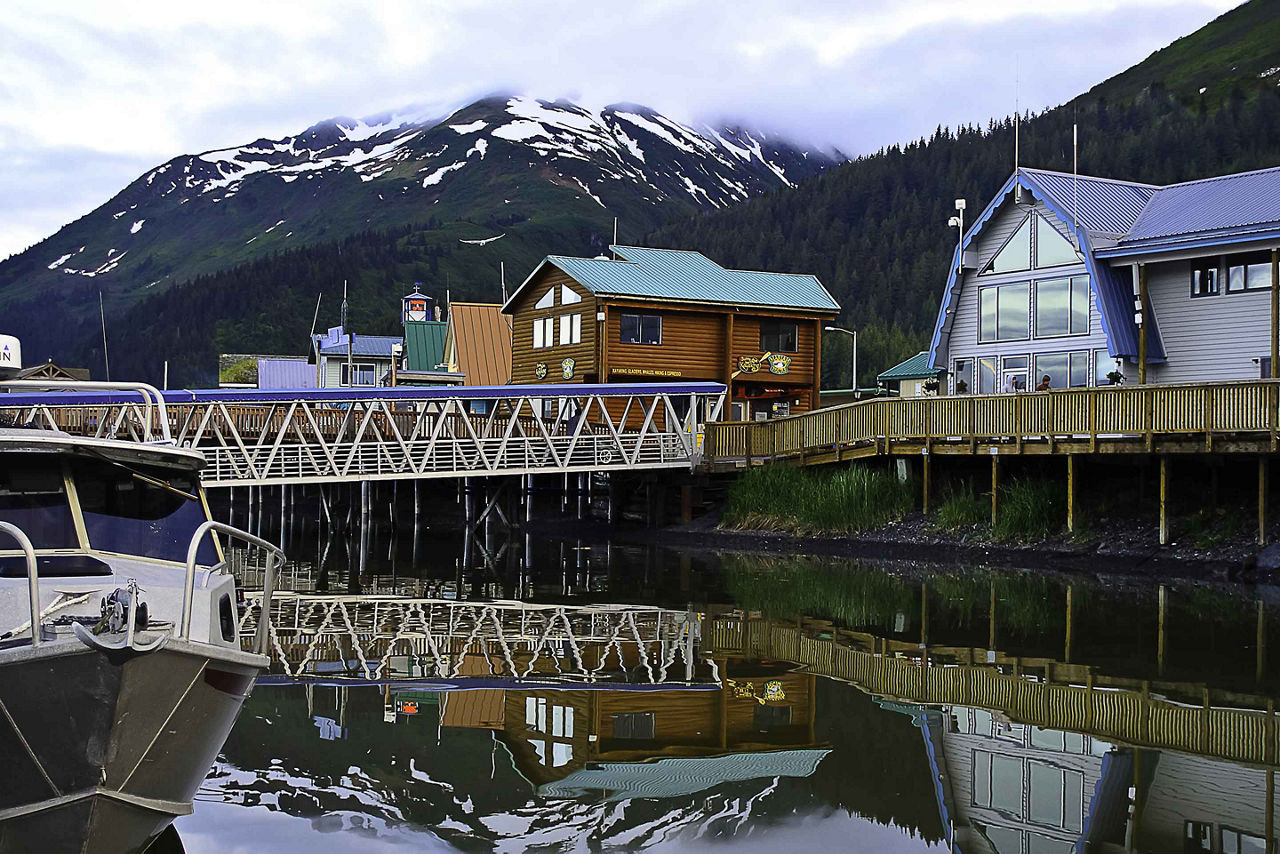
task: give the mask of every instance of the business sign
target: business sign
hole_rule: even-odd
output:
[[[571,358],[565,358],[561,364],[561,374],[563,379],[568,380],[573,379],[575,368],[575,361]]]
[[[771,373],[777,375],[784,375],[788,373],[791,362],[791,357],[784,354],[766,353],[760,356],[743,355],[739,357],[738,364],[741,373],[754,374],[766,369]]]
[[[0,371],[10,371],[15,372],[21,369],[22,365],[20,341],[15,337],[6,335],[0,335]]]
[[[548,374],[548,368],[546,363],[539,363],[534,366],[534,374],[536,379],[541,380],[546,378]]]
[[[614,368],[610,370],[613,375],[624,376],[663,377],[678,377],[682,376],[681,371],[672,369],[630,368]]]

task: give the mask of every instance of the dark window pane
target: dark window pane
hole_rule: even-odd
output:
[[[206,519],[202,503],[177,493],[194,494],[195,484],[187,477],[157,468],[137,468],[137,473],[152,480],[167,483],[172,488],[166,489],[140,479],[129,469],[109,464],[85,461],[73,463],[72,470],[91,549],[184,562],[192,534]],[[197,556],[201,564],[210,565],[217,561],[211,538],[206,537]]]
[[[1218,271],[1216,265],[1199,265],[1192,268],[1192,282],[1191,293],[1193,297],[1211,296],[1218,294]]]
[[[760,347],[763,352],[774,352],[793,353],[798,351],[798,333],[797,324],[793,322],[777,321],[761,321]]]
[[[7,455],[0,457],[0,519],[18,526],[31,540],[35,549],[62,549],[79,547],[71,512],[64,488],[62,470],[59,465],[26,460]],[[19,546],[7,535],[1,535],[0,550],[16,550]]]
[[[790,725],[791,721],[791,706],[784,706],[756,705],[754,711],[754,725],[756,730],[764,732]]]

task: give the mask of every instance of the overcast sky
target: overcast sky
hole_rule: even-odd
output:
[[[1061,103],[1237,5],[1236,0],[1036,0],[732,0],[575,0],[392,0],[356,4],[347,0],[223,0],[217,3],[5,0],[0,40],[0,257],[21,250],[101,204],[140,173],[174,156],[292,134],[333,115],[361,116],[416,105],[444,113],[477,96],[502,89],[549,99],[567,97],[593,107],[619,101],[639,102],[682,120],[732,118],[858,154],[927,133],[939,124],[981,123],[1012,112],[1016,96],[1025,110]]]

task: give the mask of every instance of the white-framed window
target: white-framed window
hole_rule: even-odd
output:
[[[662,341],[662,319],[660,315],[633,314],[622,313],[620,317],[620,344],[645,344],[660,345]]]
[[[1029,769],[1030,820],[1038,824],[1073,831],[1080,831],[1083,819],[1083,775],[1079,772],[1032,760],[1028,763]]]
[[[1219,279],[1219,270],[1217,260],[1193,263],[1191,270],[1191,298],[1210,296],[1215,296],[1220,292]]]
[[[559,345],[565,345],[577,344],[581,342],[581,314],[574,314],[570,315],[560,315],[559,320]]]
[[[555,346],[555,318],[550,316],[545,318],[538,318],[533,321],[533,341],[532,345],[534,349],[540,349]]]
[[[567,286],[562,285],[560,289],[560,295],[561,305],[567,306],[580,303],[583,300],[581,296]]]
[[[351,363],[341,362],[340,383],[343,386],[371,387],[376,385],[376,366],[371,363]]]
[[[1018,282],[1009,284],[984,287],[979,290],[979,343],[1020,340],[1027,340],[1030,336],[1030,303],[1031,287],[1030,282]]]
[[[1023,814],[1023,760],[976,749],[973,754],[973,782],[972,793],[974,805],[998,810],[1014,817],[1021,818]]]
[[[1037,281],[1035,291],[1035,334],[1037,338],[1083,335],[1089,333],[1089,313],[1090,291],[1088,276],[1076,276]]]
[[[535,304],[535,309],[543,309],[552,307],[554,305],[555,297],[555,289],[551,287]]]
[[[1003,246],[997,252],[983,271],[983,275],[1017,272],[1076,264],[1081,263],[1081,257],[1072,242],[1062,235],[1048,218],[1036,213],[1029,213]]]
[[[1087,387],[1089,383],[1089,369],[1090,353],[1086,350],[1064,353],[1036,354],[1034,358],[1035,363],[1032,378],[1036,389],[1041,391],[1045,376],[1049,378],[1048,389],[1057,389]]]

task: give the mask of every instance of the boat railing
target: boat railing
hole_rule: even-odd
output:
[[[34,546],[28,536],[17,526],[8,522],[0,521],[0,532],[7,534],[17,542],[24,555],[27,568],[30,605],[32,646],[39,646],[41,641],[40,618],[41,613],[38,568]]]
[[[218,521],[206,521],[195,532],[189,544],[186,565],[186,575],[178,637],[182,640],[187,640],[191,629],[197,554],[204,539],[210,532],[220,533],[266,550],[271,557],[266,563],[263,588],[261,616],[258,623],[254,646],[254,653],[264,654],[267,648],[270,624],[270,609],[274,591],[276,573],[286,562],[285,553],[277,546],[261,538],[242,530]]]
[[[148,441],[167,444],[173,444],[171,428],[165,401],[162,392],[152,385],[137,382],[83,381],[77,380],[0,380],[0,387],[15,389],[46,390],[126,392],[138,392],[145,402],[146,412],[145,419],[147,434],[143,441]],[[158,426],[158,438],[154,438],[151,433],[152,423]]]

